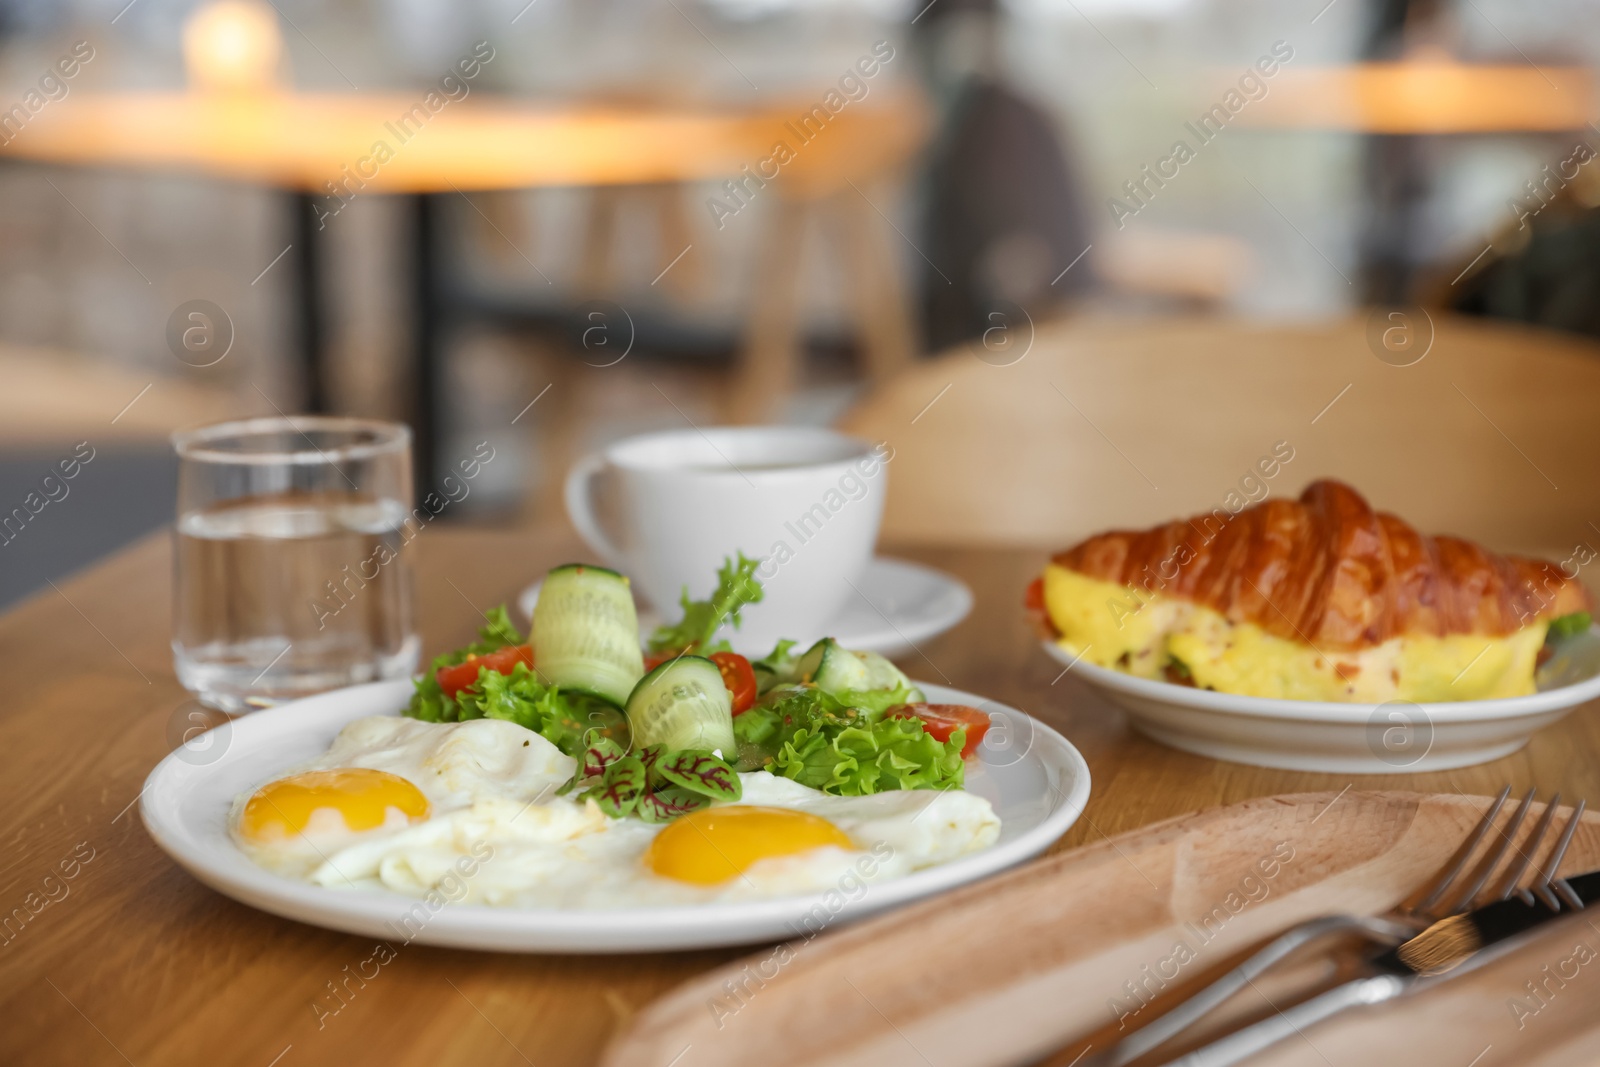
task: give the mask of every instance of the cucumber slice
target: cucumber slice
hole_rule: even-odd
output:
[[[622,707],[644,672],[637,617],[628,578],[615,572],[586,564],[570,564],[551,570],[545,577],[533,615],[532,639],[537,672],[547,683],[591,695]]]
[[[887,658],[876,652],[865,651],[851,653],[861,658],[867,669],[869,680],[868,689],[894,689],[904,686],[911,689],[915,689],[907,676]]]
[[[831,695],[848,691],[893,690],[902,686],[915,690],[908,678],[892,662],[877,652],[846,650],[831,638],[824,638],[807,651],[798,663],[797,674],[800,681],[812,683]]]
[[[797,666],[798,681],[815,685],[826,692],[834,692],[867,688],[868,671],[864,662],[830,638],[823,638],[811,647],[801,658]]]
[[[627,699],[626,710],[635,749],[660,744],[668,750],[685,749],[719,752],[728,759],[737,755],[731,711],[731,698],[716,664],[703,657],[683,656],[662,663],[640,680]]]
[[[780,684],[786,684],[794,681],[797,675],[799,657],[791,651],[796,642],[786,639],[778,641],[773,651],[761,659],[752,661],[752,669],[756,677],[758,695],[763,695]]]

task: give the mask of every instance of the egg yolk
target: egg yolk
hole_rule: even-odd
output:
[[[428,817],[430,806],[425,796],[409,780],[388,772],[362,767],[307,772],[271,782],[256,791],[247,802],[241,817],[240,830],[246,837],[264,841],[304,833],[314,812],[327,808],[337,812],[351,831],[372,830],[385,824],[389,808],[396,808],[413,822]]]
[[[656,836],[645,857],[647,865],[658,875],[686,882],[707,885],[723,882],[743,872],[761,859],[791,855],[830,845],[850,850],[856,847],[847,835],[828,820],[803,812],[778,808],[735,805],[706,809],[679,818]]]

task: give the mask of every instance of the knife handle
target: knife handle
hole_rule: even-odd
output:
[[[1293,927],[1266,945],[1233,969],[1091,1060],[1092,1067],[1119,1067],[1140,1057],[1184,1031],[1252,982],[1257,976],[1309,943],[1335,933],[1360,933],[1380,943],[1397,943],[1413,934],[1412,928],[1378,918],[1349,915],[1335,915],[1308,920]]]
[[[1300,1034],[1308,1027],[1352,1008],[1378,1004],[1399,996],[1417,979],[1411,976],[1384,974],[1350,981],[1291,1008],[1282,1011],[1172,1061],[1171,1067],[1231,1067],[1286,1038]]]

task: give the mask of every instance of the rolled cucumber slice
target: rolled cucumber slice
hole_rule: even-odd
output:
[[[627,700],[626,709],[635,749],[659,743],[669,750],[690,749],[719,752],[730,760],[738,752],[733,730],[730,694],[715,663],[703,657],[683,656],[662,663],[640,680]]]
[[[912,691],[915,700],[920,694],[903,672],[881,654],[869,651],[854,651],[843,648],[833,638],[823,638],[800,658],[796,671],[799,681],[811,683],[831,695],[849,691],[892,690],[904,686]]]
[[[549,684],[586,693],[622,708],[644,672],[637,617],[628,578],[610,570],[585,564],[571,564],[552,569],[545,577],[533,615],[532,639],[537,673]]]
[[[833,638],[824,638],[812,646],[801,658],[797,666],[797,677],[803,683],[811,683],[828,693],[869,688],[869,673],[867,665],[860,657],[841,646]]]

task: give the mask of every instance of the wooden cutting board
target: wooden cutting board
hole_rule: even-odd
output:
[[[604,1067],[837,1064],[972,1067],[1032,1062],[1044,1056],[1065,1067],[1090,1046],[1102,1048],[1233,963],[1247,951],[1301,919],[1334,912],[1378,913],[1395,905],[1442,868],[1491,801],[1486,797],[1350,791],[1264,798],[1179,818],[1048,859],[852,927],[761,951],[685,984],[649,1007],[606,1051]],[[1559,1064],[1593,1062],[1600,1032],[1600,927],[1581,913],[1494,964],[1422,995],[1327,1023],[1257,1058],[1261,1064],[1382,1064]],[[1292,1002],[1291,990],[1327,964],[1314,960],[1235,998],[1234,1015],[1259,1016]],[[1579,828],[1562,869],[1568,873],[1600,867],[1600,815],[1590,814]]]

